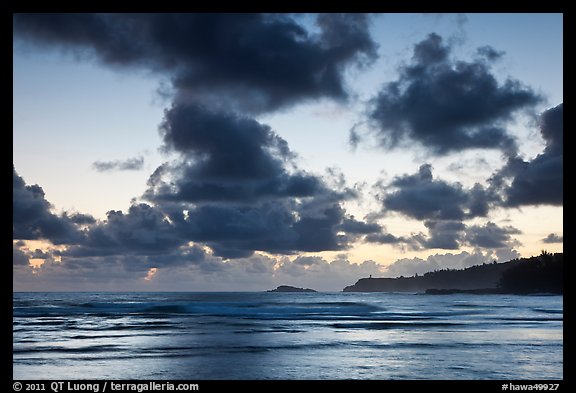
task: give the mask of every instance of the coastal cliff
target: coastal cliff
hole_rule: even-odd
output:
[[[462,270],[450,269],[430,272],[420,276],[389,278],[361,278],[355,284],[344,288],[343,292],[413,292],[444,293],[473,290],[468,293],[482,293],[481,289],[486,293],[536,293],[540,292],[553,293],[563,293],[563,253],[552,254],[544,252],[540,256],[528,258],[517,259],[503,263],[496,263],[473,266]]]

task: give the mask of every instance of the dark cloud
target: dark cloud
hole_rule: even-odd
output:
[[[502,178],[511,177],[512,181],[511,185],[505,189],[505,205],[515,207],[526,205],[552,205],[559,206],[563,204],[563,103],[544,112],[541,117],[540,128],[542,136],[546,143],[545,151],[529,162],[517,157],[510,158],[506,166],[496,174],[492,180],[498,183],[502,182]]]
[[[360,133],[356,130],[357,126],[356,124],[355,126],[350,129],[349,134],[349,139],[348,141],[352,149],[356,149],[358,145],[362,140]]]
[[[65,215],[69,220],[75,224],[80,225],[90,225],[96,223],[96,219],[92,216],[87,214],[79,213],[75,213],[71,215],[65,214]]]
[[[505,51],[499,51],[494,48],[490,46],[484,46],[477,48],[477,55],[486,59],[491,62],[493,62],[500,59],[505,55]]]
[[[480,184],[476,183],[471,189],[467,191],[468,196],[467,199],[468,217],[487,217],[491,203],[498,203],[499,199],[497,195],[490,189],[486,189],[482,186]]]
[[[222,269],[217,266],[222,264],[222,260],[209,255],[202,247],[195,245],[186,245],[177,248],[149,254],[138,254],[133,252],[105,255],[85,255],[77,253],[77,249],[72,252],[60,252],[54,253],[62,257],[63,270],[77,270],[79,275],[87,271],[104,271],[110,274],[116,271],[116,277],[122,277],[129,281],[135,276],[142,279],[151,268],[160,269],[168,268],[172,269],[185,268],[198,271],[211,272]],[[51,266],[46,263],[46,267]]]
[[[116,67],[138,67],[160,72],[170,77],[176,89],[190,97],[200,97],[202,102],[227,103],[253,112],[268,111],[305,100],[326,97],[344,100],[347,96],[342,74],[349,65],[363,65],[376,57],[376,45],[368,33],[368,16],[361,14],[336,14],[318,15],[316,22],[319,32],[311,33],[298,20],[299,16],[283,14],[206,14],[30,14],[14,14],[13,23],[15,36],[42,45],[58,46],[82,56],[95,56],[104,63]]]
[[[414,67],[413,71],[422,71],[427,65],[448,62],[451,48],[447,45],[443,45],[442,37],[434,33],[432,33],[424,40],[414,45],[413,55]]]
[[[344,209],[338,204],[333,204],[325,207],[314,214],[315,215],[302,216],[293,226],[294,231],[298,234],[298,249],[302,251],[307,251],[342,250],[347,248],[348,236],[338,234],[338,230],[343,219],[344,215]]]
[[[172,213],[170,217],[181,232],[188,238],[192,240],[206,243],[214,250],[215,254],[228,258],[241,257],[252,254],[254,250],[258,250],[274,252],[286,252],[296,248],[297,236],[291,228],[295,221],[290,206],[279,202],[267,202],[253,206],[223,205],[205,205],[194,208],[186,215],[179,212]]]
[[[368,243],[389,244],[393,245],[398,248],[404,251],[410,250],[411,251],[418,251],[424,249],[427,239],[425,235],[421,233],[413,234],[409,236],[396,236],[390,233],[384,231],[381,233],[374,233],[366,235],[363,240]]]
[[[256,250],[277,253],[291,253],[303,251],[343,250],[360,235],[378,230],[379,226],[362,222],[347,216],[340,202],[357,195],[347,188],[342,179],[337,179],[339,191],[332,190],[321,178],[298,170],[292,153],[285,142],[268,127],[252,119],[192,104],[177,104],[167,111],[161,129],[166,148],[179,153],[181,157],[179,162],[161,165],[149,179],[149,188],[143,196],[164,210],[182,238],[207,244],[216,255],[227,258],[246,258]]]
[[[507,206],[536,205],[544,205],[544,204],[561,206],[563,203],[563,156],[558,156],[552,157],[543,153],[531,161],[522,163],[522,168],[515,176],[510,187],[506,190],[507,202]]]
[[[522,233],[517,229],[511,226],[501,227],[497,226],[495,223],[489,222],[482,226],[478,225],[469,226],[466,230],[465,240],[470,246],[485,248],[510,248],[519,244],[519,243],[510,236],[512,235]]]
[[[453,250],[458,249],[463,246],[469,246],[482,249],[495,250],[504,248],[510,249],[521,244],[510,235],[521,234],[519,230],[511,226],[500,227],[494,223],[488,222],[483,225],[466,225],[462,222],[458,221],[442,221],[431,220],[423,222],[428,230],[428,237],[420,235],[411,237],[413,241],[418,241],[422,248],[431,249],[436,248]]]
[[[39,185],[26,185],[25,181],[19,176],[13,167],[13,239],[34,240],[48,240],[56,244],[62,244],[75,242],[80,240],[81,234],[75,226],[73,221],[67,215],[59,216],[51,212],[51,205],[45,198],[44,190]]]
[[[300,171],[289,174],[286,167],[291,161],[293,156],[285,141],[273,132],[269,127],[254,120],[229,113],[219,112],[195,105],[175,105],[167,112],[160,128],[167,147],[182,154],[184,159],[176,164],[163,166],[152,175],[149,181],[150,188],[145,195],[148,199],[156,201],[178,201],[193,202],[216,201],[235,201],[250,202],[278,197],[304,197],[314,195],[324,191],[324,187],[320,179]],[[166,176],[170,177],[170,182],[165,181]]]
[[[425,221],[424,224],[428,229],[429,233],[429,238],[424,241],[422,245],[426,248],[453,249],[458,249],[460,246],[463,233],[466,227],[462,222],[456,221]]]
[[[64,255],[76,257],[87,256],[116,255],[149,255],[166,253],[187,242],[181,238],[173,226],[159,210],[146,204],[137,204],[131,206],[126,214],[120,211],[108,211],[106,221],[93,225],[87,233],[84,240],[70,247]]]
[[[429,231],[429,237],[419,239],[422,246],[426,248],[457,249],[463,246],[470,246],[476,249],[483,249],[490,250],[494,252],[500,252],[505,249],[510,250],[521,244],[510,235],[521,234],[521,231],[511,226],[501,227],[491,222],[481,225],[467,225],[458,221],[426,221],[425,224]]]
[[[542,240],[543,243],[551,244],[554,243],[563,243],[563,237],[562,235],[558,235],[554,233],[551,233],[543,239]]]
[[[182,246],[172,250],[166,250],[169,252],[163,252],[156,254],[145,255],[145,265],[137,260],[129,265],[135,270],[143,270],[151,268],[155,268],[160,269],[168,267],[192,267],[205,272],[213,272],[222,270],[221,261],[211,256],[201,247],[197,245],[191,245],[187,246]]]
[[[125,160],[107,161],[96,161],[91,165],[95,170],[99,172],[120,171],[134,171],[141,170],[143,166],[144,162],[144,157],[140,156],[138,157],[130,158]]]
[[[491,72],[491,63],[503,54],[490,47],[479,48],[480,58],[470,62],[456,60],[451,57],[451,48],[439,35],[432,33],[423,41],[415,45],[412,61],[400,67],[398,79],[384,85],[378,95],[371,100],[368,116],[383,147],[393,148],[403,143],[416,142],[436,155],[475,148],[501,149],[510,154],[516,152],[516,144],[513,137],[507,133],[505,127],[517,111],[530,110],[542,100],[536,93],[516,80],[508,79],[500,84]]]
[[[430,249],[456,249],[466,245],[484,248],[498,248],[515,245],[510,236],[518,231],[511,227],[501,228],[490,222],[484,226],[467,226],[463,221],[474,218],[487,216],[491,207],[500,205],[502,201],[493,185],[486,188],[477,183],[470,188],[465,188],[459,183],[450,183],[434,178],[431,164],[422,164],[417,173],[395,177],[388,185],[382,184],[378,186],[382,192],[381,200],[383,204],[382,214],[396,212],[417,220],[422,220],[428,231],[428,235],[421,233],[414,233],[409,236],[397,236],[383,231],[371,233],[365,237],[364,241],[385,244],[393,244],[402,248],[406,247],[413,250]]]
[[[285,254],[303,251],[345,250],[354,237],[339,235],[346,214],[338,203],[328,204],[315,210],[313,214],[305,212],[306,207],[291,200],[266,202],[255,206],[229,205],[204,205],[190,211],[187,217],[172,215],[171,218],[188,239],[205,243],[213,249],[216,255],[231,258],[243,257],[251,254],[256,250]]]
[[[82,239],[58,255],[70,258],[80,258],[123,255],[133,255],[166,258],[192,242],[209,246],[214,255],[225,258],[241,258],[251,256],[256,250],[279,254],[291,254],[302,251],[309,252],[331,250],[344,250],[361,235],[379,229],[378,225],[364,223],[346,215],[339,202],[326,197],[323,204],[318,200],[312,200],[313,209],[305,202],[297,202],[291,198],[268,201],[256,204],[217,204],[209,203],[190,206],[189,210],[182,210],[182,204],[166,204],[155,207],[143,203],[132,205],[126,214],[120,211],[108,211],[107,219],[92,225],[85,231]]]
[[[21,249],[21,248],[23,244],[18,244],[14,243],[13,246],[13,265],[16,269],[16,267],[29,266],[29,258]]]
[[[491,250],[495,252],[502,248],[510,249],[521,244],[510,235],[522,233],[517,229],[511,226],[501,227],[497,226],[495,223],[489,222],[483,225],[467,225],[460,221],[456,220],[425,220],[424,224],[428,231],[428,234],[420,233],[414,233],[409,236],[395,236],[389,233],[376,233],[367,235],[364,240],[368,242],[384,244],[392,244],[403,249],[415,250],[436,249],[456,250],[464,246],[470,246],[475,248]]]
[[[352,216],[344,219],[340,228],[343,231],[350,234],[369,234],[378,233],[383,229],[380,225],[376,223],[369,223],[358,221]]]
[[[557,106],[546,111],[542,115],[540,119],[540,129],[542,136],[546,142],[545,153],[553,155],[561,155],[563,152],[563,102]]]
[[[297,265],[309,267],[311,266],[318,265],[324,262],[324,260],[320,257],[313,257],[299,256],[292,261],[292,263]]]
[[[404,238],[395,236],[389,233],[378,233],[374,234],[368,234],[364,239],[368,242],[384,244],[395,244],[399,243],[404,242]]]
[[[465,214],[462,208],[467,200],[467,196],[460,186],[454,186],[442,181],[428,181],[413,187],[405,187],[400,190],[387,195],[384,200],[384,206],[386,210],[399,212],[420,220],[427,218],[446,219],[463,219]]]
[[[387,189],[391,188],[395,190],[384,195],[382,201],[385,210],[397,212],[419,220],[456,220],[487,215],[489,204],[494,200],[494,196],[477,183],[470,189],[466,189],[459,183],[451,183],[434,179],[432,173],[432,168],[430,164],[422,164],[419,169],[418,173],[411,175],[405,175],[397,177],[390,183]]]
[[[46,259],[51,257],[51,254],[42,250],[38,249],[35,249],[34,251],[30,253],[30,258],[37,259]]]

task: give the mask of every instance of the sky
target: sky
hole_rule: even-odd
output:
[[[13,282],[14,291],[262,291],[284,284],[335,292],[363,277],[409,276],[438,269],[457,268],[563,250],[563,15],[557,14],[18,14],[13,16]]]

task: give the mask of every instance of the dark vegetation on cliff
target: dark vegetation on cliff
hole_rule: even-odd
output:
[[[506,270],[503,274],[499,282],[499,288],[510,293],[526,294],[531,293],[563,293],[563,254],[559,253],[553,254],[543,251],[540,256],[530,258],[521,263]]]
[[[354,285],[344,288],[344,292],[424,292],[441,294],[458,292],[479,293],[508,293],[517,294],[546,293],[563,294],[563,253],[557,253],[553,254],[543,251],[541,255],[533,257],[516,259],[503,263],[495,263],[473,266],[462,270],[452,269],[446,269],[430,272],[420,276],[389,278],[363,278],[357,281]]]

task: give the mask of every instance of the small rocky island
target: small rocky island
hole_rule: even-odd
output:
[[[318,292],[312,289],[306,288],[300,288],[286,285],[283,285],[279,286],[275,289],[267,291],[268,292],[281,292],[300,293],[313,293]]]

